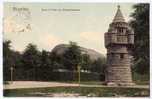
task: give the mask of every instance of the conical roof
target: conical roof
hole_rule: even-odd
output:
[[[115,16],[113,20],[113,22],[125,22],[125,20],[120,9],[120,5],[118,5],[118,8]]]

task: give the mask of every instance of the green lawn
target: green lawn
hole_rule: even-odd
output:
[[[88,96],[92,97],[90,96],[101,97],[121,97],[119,96],[126,97],[148,97],[149,95],[149,89],[130,88],[121,88],[117,87],[111,88],[112,87],[107,88],[109,87],[104,88],[98,87],[51,87],[49,88],[36,88],[22,89],[18,89],[4,90],[4,96],[11,97],[30,97],[41,96],[45,97],[47,95],[45,94],[60,93],[77,93],[81,95],[79,96]]]
[[[150,81],[149,80],[150,78],[148,74],[143,74],[143,75],[135,73],[133,75],[133,79],[134,83],[136,83],[138,85],[149,85]]]
[[[80,84],[93,85],[101,85],[105,82],[103,81],[81,81]],[[80,82],[76,81],[61,81],[59,82],[66,83],[77,83],[78,84]]]

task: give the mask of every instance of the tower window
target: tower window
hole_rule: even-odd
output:
[[[123,28],[118,28],[118,32],[121,33],[123,33]]]
[[[114,57],[114,53],[112,53],[111,56]]]
[[[121,53],[120,55],[120,59],[123,59],[124,58],[124,54]]]

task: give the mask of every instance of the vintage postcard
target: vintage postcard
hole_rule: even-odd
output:
[[[3,97],[150,97],[150,45],[149,38],[150,18],[149,20],[150,12],[150,3],[138,2],[134,3],[112,2],[107,3],[103,2],[93,2],[89,3],[85,2],[44,2],[3,2],[3,39],[2,37],[3,44]]]

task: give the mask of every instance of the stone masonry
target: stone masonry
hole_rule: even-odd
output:
[[[133,48],[134,40],[134,34],[133,30],[129,27],[129,25],[125,20],[121,12],[120,7],[119,5],[115,16],[112,22],[109,26],[108,32],[105,33],[105,46],[107,49],[107,59],[106,76],[106,84],[109,85],[133,85],[132,79],[131,66],[131,58],[132,60],[131,51],[132,46]]]

